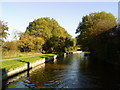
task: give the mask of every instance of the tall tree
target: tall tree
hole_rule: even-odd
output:
[[[68,46],[66,46],[67,44],[66,45],[65,43],[66,39],[69,39],[69,43],[71,42],[70,41],[72,38],[70,34],[68,34],[68,33],[64,28],[60,26],[56,20],[52,18],[53,19],[51,19],[47,17],[43,18],[37,18],[39,19],[32,21],[34,22],[30,22],[25,32],[27,34],[35,38],[36,38],[34,42],[34,45],[36,46],[34,46],[36,49],[41,48],[41,43],[43,46],[44,51],[51,53],[54,52],[61,52],[65,51],[65,49],[64,51],[65,47],[68,48],[68,47],[69,46],[71,45],[69,44],[68,45]],[[38,41],[36,41],[40,39],[37,38],[42,38],[42,40]],[[42,41],[43,41],[44,45],[40,42]]]
[[[25,32],[26,33],[32,36],[37,37],[41,37],[45,39],[45,40],[49,39],[54,36],[55,37],[65,37],[63,38],[69,37],[70,39],[71,35],[69,35],[65,29],[60,26],[56,20],[52,18],[53,19],[51,19],[47,17],[43,18],[37,18],[39,19],[32,21],[34,22],[30,22]]]
[[[77,38],[80,43],[83,48],[90,49],[91,42],[95,36],[96,36],[104,32],[109,30],[115,26],[116,26],[117,22],[116,23],[116,18],[110,13],[103,12],[100,12],[96,13],[92,13],[83,17],[82,22],[80,22],[77,29],[76,28],[76,33],[80,33],[79,34]]]

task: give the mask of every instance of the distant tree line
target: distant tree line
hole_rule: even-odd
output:
[[[64,52],[68,52],[72,50],[75,50],[76,48],[76,39],[74,38],[69,34],[68,33],[64,28],[60,26],[56,20],[52,18],[53,19],[51,19],[47,17],[43,18],[39,18],[35,20],[34,21],[29,23],[28,27],[26,29],[25,33],[21,33],[20,35],[20,39],[16,41],[6,41],[6,42],[3,40],[4,43],[2,47],[3,47],[3,52],[6,51],[14,50],[15,51],[17,50],[21,52],[32,52],[32,51],[44,53],[53,53]],[[7,25],[2,22],[4,21],[1,21],[0,26],[3,27],[1,30],[2,33],[0,33],[2,36],[2,38],[6,38],[7,36],[6,30],[7,32],[8,30],[8,29]]]
[[[78,42],[76,43],[80,45],[82,50],[85,51],[90,51],[92,55],[98,59],[98,60],[107,62],[112,64],[119,65],[120,65],[120,30],[116,21],[116,18],[110,13],[102,12],[98,12],[96,13],[92,13],[83,17],[82,20],[82,22],[80,22],[77,29],[76,28],[76,33],[80,33],[79,34],[76,38]]]

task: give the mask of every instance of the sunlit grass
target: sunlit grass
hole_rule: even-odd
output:
[[[32,57],[19,59],[12,60],[6,61],[2,61],[2,69],[4,69],[8,71],[8,70],[12,70],[16,68],[20,67],[26,64],[25,62],[29,62],[31,63],[44,58],[54,56],[58,54],[44,54],[44,55]],[[23,61],[24,61],[24,62],[20,62],[20,60]]]
[[[3,52],[2,55],[2,59],[6,59],[15,58],[28,56],[37,55],[42,55],[42,53],[30,52],[21,52],[23,53],[16,51],[6,51],[8,52]]]

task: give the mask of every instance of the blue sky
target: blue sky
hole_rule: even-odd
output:
[[[109,13],[109,12],[112,13],[116,18],[118,15],[118,3],[116,2],[6,2],[2,3],[2,18],[0,18],[0,20],[5,20],[3,21],[8,22],[9,31],[10,35],[7,40],[12,40],[14,32],[24,32],[29,23],[36,19],[43,17],[48,17],[53,18],[58,21],[58,22],[60,25],[61,26],[67,30],[69,34],[70,34],[74,37],[76,36],[75,32],[79,22],[83,19],[82,18],[84,15],[92,13],[92,12],[105,11]]]

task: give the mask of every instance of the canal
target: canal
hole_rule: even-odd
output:
[[[6,88],[44,88],[97,88],[106,88],[104,87],[120,88],[120,71],[118,68],[114,68],[108,65],[100,63],[98,63],[94,60],[91,60],[88,56],[84,56],[84,53],[78,53],[76,54],[71,54],[65,57],[62,57],[54,61],[49,62],[41,65],[29,71],[23,73],[15,77],[9,79],[5,84]]]

